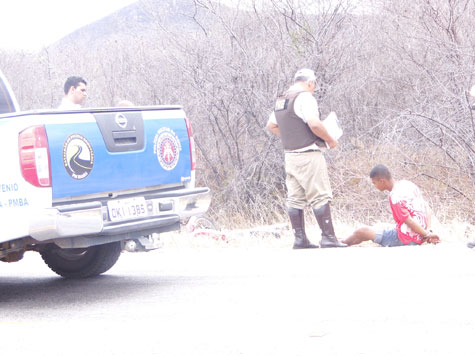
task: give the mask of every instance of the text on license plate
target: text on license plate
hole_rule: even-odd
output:
[[[111,201],[107,202],[109,215],[111,221],[117,221],[128,220],[147,216],[147,209],[145,199],[142,197],[133,198],[125,199]]]

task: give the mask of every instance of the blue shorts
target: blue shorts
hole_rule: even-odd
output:
[[[376,229],[376,235],[374,239],[374,242],[386,247],[389,247],[404,246],[403,242],[398,238],[397,230],[394,228],[378,228],[380,229]],[[411,241],[408,245],[417,245],[417,243]]]

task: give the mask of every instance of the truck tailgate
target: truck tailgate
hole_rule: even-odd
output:
[[[69,198],[92,194],[139,189],[161,185],[176,185],[191,180],[190,148],[187,129],[183,109],[162,109],[109,112],[105,110],[90,113],[80,112],[62,113],[63,119],[61,123],[46,123],[45,128],[49,143],[53,199]]]

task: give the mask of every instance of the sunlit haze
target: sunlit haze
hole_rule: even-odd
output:
[[[138,0],[83,0],[74,2],[61,0],[17,0],[13,1],[5,0],[0,3],[0,49],[18,49],[35,51],[56,41],[75,30],[81,27],[104,17]]]

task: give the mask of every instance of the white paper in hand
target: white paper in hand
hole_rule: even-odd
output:
[[[326,119],[322,121],[323,124],[327,130],[331,137],[332,137],[337,140],[342,136],[343,132],[338,122],[337,116],[335,112],[330,112]],[[327,142],[326,144],[327,148],[330,148]]]

